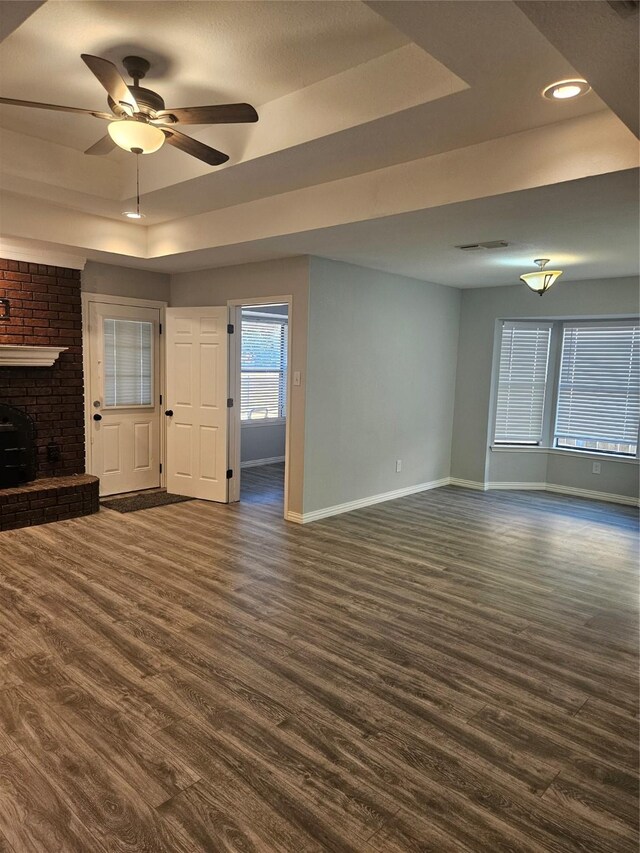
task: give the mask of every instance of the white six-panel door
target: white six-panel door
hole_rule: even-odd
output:
[[[87,385],[90,407],[91,472],[100,478],[100,495],[107,495],[152,488],[160,486],[160,460],[159,309],[115,304],[92,302],[89,311],[89,380]]]
[[[167,492],[219,502],[228,502],[227,458],[228,397],[228,311],[226,307],[170,308],[166,310],[166,365],[167,391],[165,408],[167,432]]]

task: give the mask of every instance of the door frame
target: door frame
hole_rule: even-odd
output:
[[[228,452],[229,464],[235,474],[229,484],[229,503],[240,501],[241,463],[240,459],[241,441],[241,408],[240,404],[241,388],[241,334],[234,334],[229,353],[229,392],[234,401],[234,406],[229,411]],[[293,296],[290,294],[232,299],[227,301],[231,323],[235,329],[241,328],[241,307],[277,304],[286,304],[288,308],[288,329],[287,346],[288,358],[286,382],[287,386],[287,410],[285,422],[285,468],[283,517],[287,519],[288,509],[290,442],[290,404],[292,397],[292,372],[290,368],[292,349],[292,314]]]
[[[82,335],[83,381],[85,420],[85,471],[90,472],[92,465],[91,420],[93,409],[91,404],[90,385],[91,369],[89,327],[90,307],[92,303],[119,305],[130,307],[159,309],[160,327],[158,338],[159,352],[159,370],[158,385],[162,399],[166,400],[165,340],[163,331],[166,326],[165,310],[169,304],[165,301],[150,300],[87,292],[82,292]],[[160,475],[160,487],[166,487],[166,426],[165,419],[160,414],[159,434],[160,440],[159,455],[162,468]]]

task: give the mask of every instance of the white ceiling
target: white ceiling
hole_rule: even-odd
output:
[[[10,7],[13,31],[0,43],[0,96],[105,109],[105,93],[79,58],[84,51],[116,61],[134,52],[150,58],[153,67],[144,84],[160,92],[170,107],[245,100],[259,107],[260,121],[255,125],[184,128],[186,132],[231,154],[230,163],[214,170],[168,146],[141,161],[144,225],[122,222],[135,182],[133,156],[119,150],[106,157],[87,157],[81,153],[104,133],[105,124],[93,118],[11,107],[0,108],[0,188],[3,192],[0,235],[58,246],[122,264],[174,271],[302,253],[318,254],[456,286],[512,283],[514,270],[542,253],[566,264],[565,279],[629,274],[637,269],[637,183],[630,173],[630,135],[595,92],[569,103],[550,102],[539,95],[548,83],[581,73],[558,49],[563,39],[549,39],[512,0],[428,0],[367,2],[166,0],[17,3],[0,0],[0,12]],[[409,180],[394,184],[394,168],[424,163],[415,174],[437,176],[438,192],[424,185],[424,205],[406,201],[416,189]],[[498,237],[513,243],[503,255],[465,255],[452,249],[454,244]],[[608,4],[597,0],[599,26],[594,30],[587,16],[571,19],[583,49],[607,27]],[[352,181],[361,178],[364,196],[351,219],[343,213],[351,204]],[[613,51],[608,51],[607,83],[626,76]],[[461,168],[480,188],[471,192],[441,190],[460,183]],[[207,244],[205,218],[221,214]],[[495,152],[499,140],[511,140],[498,167]],[[322,227],[314,227],[318,197],[324,198]],[[278,228],[255,228],[261,210]],[[17,5],[29,16],[20,26]],[[257,239],[260,230],[280,235]],[[159,244],[153,228],[165,229]],[[291,229],[292,210],[300,226]]]

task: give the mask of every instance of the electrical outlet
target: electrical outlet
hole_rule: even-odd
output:
[[[601,472],[601,463],[599,462],[593,462],[592,467],[592,473],[595,474],[600,474]]]
[[[396,459],[396,473],[400,473],[402,470],[402,460],[398,459],[397,461]]]

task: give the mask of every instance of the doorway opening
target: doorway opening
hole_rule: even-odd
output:
[[[270,508],[282,515],[285,499],[285,469],[287,434],[289,328],[289,304],[282,302],[271,302],[260,304],[243,304],[235,307],[235,323],[237,334],[236,386],[239,405],[234,406],[235,419],[236,457],[239,461],[235,500]]]

